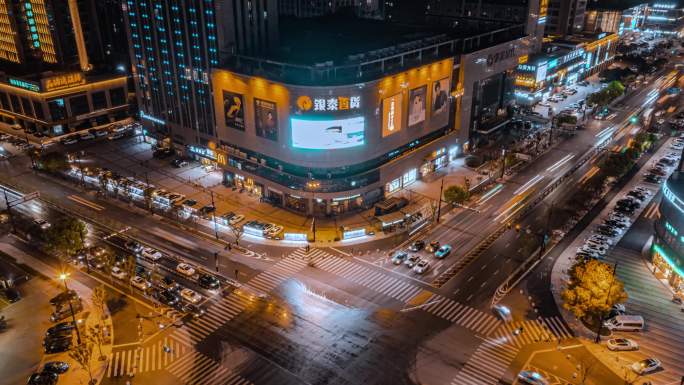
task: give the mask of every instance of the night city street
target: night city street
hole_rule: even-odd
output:
[[[434,0],[173,0],[27,0],[0,2],[0,379],[7,385],[175,385],[360,385],[684,385],[684,97],[684,1],[485,0],[477,2]]]

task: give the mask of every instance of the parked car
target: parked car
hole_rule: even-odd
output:
[[[442,245],[435,253],[435,257],[440,258],[444,258],[448,256],[451,252],[452,251],[452,247],[450,245],[446,244],[444,245]]]
[[[177,291],[180,287],[180,285],[170,276],[166,276],[160,280],[158,284],[163,289],[171,291]]]
[[[68,301],[69,300],[76,300],[80,299],[78,293],[74,290],[67,290],[69,291],[64,291],[60,293],[54,297],[50,299],[49,303],[54,306],[60,305]]]
[[[195,304],[199,303],[202,299],[202,296],[194,291],[194,290],[187,288],[183,288],[180,292],[181,297],[187,301],[191,303]]]
[[[631,365],[631,369],[637,374],[641,375],[645,375],[653,372],[661,368],[661,362],[654,358],[648,358],[643,360],[636,362]]]
[[[72,301],[70,307],[69,305],[60,307],[60,308],[51,314],[50,319],[51,322],[57,322],[66,319],[67,317],[71,317],[72,313],[71,314],[71,309],[73,309],[74,314],[78,313],[83,310],[83,306],[81,300],[77,301]]]
[[[64,145],[70,145],[78,143],[78,139],[76,137],[72,136],[68,136],[61,139],[60,138],[60,142]]]
[[[10,303],[14,303],[18,301],[22,298],[21,295],[20,291],[16,287],[12,286],[5,289],[4,290],[4,294],[6,298]]]
[[[130,279],[130,284],[140,290],[145,291],[151,288],[151,283],[142,277],[138,276],[134,277]]]
[[[163,254],[159,251],[149,247],[144,247],[142,251],[142,255],[145,257],[154,261],[156,261],[162,258]]]
[[[44,348],[45,354],[52,354],[64,352],[70,349],[72,344],[72,338],[71,336],[67,338],[55,339],[49,339],[44,342]]]
[[[56,385],[58,381],[58,374],[51,372],[44,372],[39,373],[35,373],[30,376],[27,385]]]
[[[143,250],[143,246],[139,243],[135,241],[131,240],[130,240],[125,243],[125,247],[129,250],[133,252],[138,253],[142,251]]]
[[[169,157],[175,154],[174,150],[170,148],[157,148],[157,149],[153,151],[153,157],[161,159]]]
[[[171,163],[174,167],[178,168],[182,168],[188,166],[189,163],[185,160],[180,158],[175,158]]]
[[[419,251],[425,247],[425,241],[423,240],[415,240],[408,248],[409,250],[415,252]]]
[[[220,288],[220,283],[219,279],[211,275],[207,274],[200,274],[198,281],[199,286],[205,289],[211,290],[215,290]]]
[[[186,263],[179,263],[176,268],[176,271],[181,274],[188,277],[192,277],[195,273],[196,269],[190,265]]]
[[[89,132],[81,132],[79,135],[79,140],[88,140],[96,138],[94,137],[96,136]]]
[[[117,266],[113,266],[111,270],[111,275],[116,278],[120,280],[124,280],[126,278],[127,274],[127,273]]]
[[[61,361],[49,361],[51,362],[46,362],[43,367],[43,372],[53,373],[58,374],[62,374],[69,370],[69,364],[65,362]]]
[[[637,342],[629,339],[623,338],[615,338],[607,340],[607,346],[609,350],[614,351],[629,351],[638,350],[639,346]]]
[[[75,327],[75,325],[71,322],[64,322],[57,324],[49,328],[46,333],[46,336],[53,336],[57,335],[61,333],[70,332],[68,333],[72,332]]]
[[[413,268],[414,273],[418,274],[422,274],[426,272],[429,268],[430,266],[427,260],[419,260]]]

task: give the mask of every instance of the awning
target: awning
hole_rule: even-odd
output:
[[[380,221],[383,227],[389,226],[403,222],[405,220],[406,216],[407,215],[400,211],[395,212],[384,215],[375,217],[378,221]]]
[[[406,217],[407,216],[411,216],[414,215],[418,213],[422,213],[425,205],[417,203],[413,203],[401,209],[400,212],[404,213]]]
[[[501,127],[505,125],[510,122],[510,119],[508,119],[486,130],[476,129],[477,132],[483,134],[489,134],[495,131]]]

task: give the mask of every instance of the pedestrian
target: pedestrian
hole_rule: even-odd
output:
[[[232,247],[230,243],[229,242],[227,246],[228,250],[232,250]]]

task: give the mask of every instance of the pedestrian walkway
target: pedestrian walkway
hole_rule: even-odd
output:
[[[451,299],[435,294],[425,302],[430,304],[423,309],[436,316],[457,324],[485,336],[489,335],[494,329],[501,325],[501,321],[492,315],[462,304]]]
[[[185,354],[188,349],[182,344],[172,339],[165,338],[151,345],[145,346],[129,347],[128,349],[116,350],[110,354],[110,363],[107,369],[106,378],[134,375],[138,373],[149,372],[163,369],[168,365]],[[165,346],[170,350],[165,351]]]
[[[246,385],[251,383],[236,373],[232,372],[198,351],[193,351],[170,364],[168,368],[168,372],[178,378],[184,384],[219,385]]]
[[[407,302],[421,291],[422,289],[406,282],[370,268],[359,265],[318,249],[312,249],[310,253],[316,252],[318,256],[313,261],[315,266],[323,270],[342,277],[355,283],[386,295],[403,303]]]
[[[533,320],[505,323],[495,330],[491,336],[496,340],[512,344],[520,348],[525,345],[540,342],[559,342],[565,339],[575,338],[572,333],[559,316],[552,316]]]
[[[452,381],[451,385],[488,385],[497,384],[518,353],[519,348],[508,344],[502,343],[492,340],[485,340],[477,349]]]
[[[225,297],[211,300],[211,305],[207,307],[205,314],[186,323],[183,328],[176,330],[172,336],[188,346],[192,346],[200,342],[223,325],[232,320],[241,313],[250,302],[252,297],[247,290],[243,291],[238,290]],[[262,272],[247,282],[245,286],[255,288],[264,293],[269,293],[284,281],[296,274],[307,265],[304,261],[288,258],[277,263],[268,270]]]

